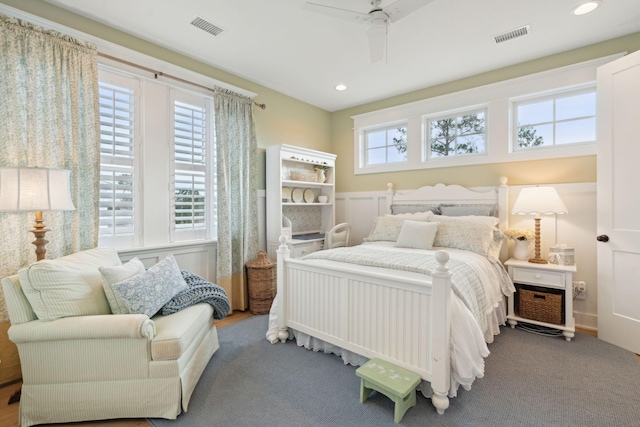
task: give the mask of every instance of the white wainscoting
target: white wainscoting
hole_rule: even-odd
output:
[[[574,314],[577,326],[583,328],[597,330],[597,287],[596,256],[596,182],[593,183],[557,184],[551,186],[555,187],[570,213],[566,215],[543,217],[541,224],[541,237],[542,255],[545,259],[548,255],[548,248],[556,243],[563,243],[575,249],[577,272],[574,276],[574,281],[583,281],[587,284],[586,300],[574,300]],[[335,198],[336,210],[336,223],[346,222],[352,224],[351,245],[359,244],[370,232],[375,217],[386,214],[386,190],[372,192],[337,193]],[[513,228],[534,228],[533,218],[529,216],[509,215],[509,226]],[[519,192],[524,186],[509,186],[509,212]],[[514,242],[508,242],[510,252]],[[482,191],[487,188],[475,188]]]
[[[155,247],[123,250],[119,251],[119,255],[123,263],[135,257],[139,258],[148,269],[168,255],[173,254],[180,269],[190,271],[200,276],[209,281],[215,282],[216,274],[216,241],[209,241],[190,244],[186,243],[185,244]]]

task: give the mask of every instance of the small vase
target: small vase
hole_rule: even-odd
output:
[[[515,244],[513,250],[512,256],[516,259],[524,261],[528,260],[531,251],[530,246],[530,242],[527,240],[515,240]]]
[[[317,180],[319,183],[323,183],[326,181],[325,170],[323,169],[316,169],[317,176]]]

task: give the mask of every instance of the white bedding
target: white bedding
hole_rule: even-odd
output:
[[[463,250],[448,248],[435,248],[431,251],[419,249],[396,248],[394,242],[375,242],[366,244],[377,249],[396,252],[433,253],[437,250],[444,249],[449,253],[451,259],[463,262],[475,271],[483,285],[487,302],[485,327],[483,331],[471,312],[452,290],[451,325],[451,385],[448,397],[456,397],[459,386],[469,389],[474,380],[484,375],[484,359],[489,353],[487,343],[493,342],[493,337],[499,333],[499,325],[504,324],[506,320],[506,313],[503,296],[513,291],[513,286],[502,266],[492,263],[486,258],[475,253]],[[335,353],[343,358],[344,362],[358,366],[366,362],[366,358],[327,343],[292,329],[291,338],[295,337],[297,344],[311,350]],[[266,337],[272,343],[276,343],[278,331],[276,310],[277,295],[270,312],[269,325]],[[421,279],[425,278],[424,274],[407,271],[394,270],[392,274]],[[327,266],[335,265],[335,261],[312,259],[307,262]],[[424,396],[430,396],[432,390],[424,380],[420,387]],[[385,268],[354,265],[354,268],[369,271],[378,270],[385,272]]]

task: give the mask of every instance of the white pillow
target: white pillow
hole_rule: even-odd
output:
[[[112,285],[116,283],[132,277],[138,274],[145,272],[144,264],[136,257],[125,264],[118,266],[113,266],[109,267],[103,266],[99,268],[103,281],[103,288],[112,312],[114,314],[129,314],[130,312],[125,303],[117,292],[114,292]]]
[[[111,311],[102,286],[102,278],[98,268],[102,266],[113,266],[122,265],[116,250],[112,248],[97,248],[78,252],[53,260],[42,260],[32,264],[18,272],[22,289],[39,320],[48,321],[64,317],[77,316],[110,314]]]
[[[433,222],[424,222],[408,220],[405,220],[403,224],[395,245],[397,247],[424,249],[432,249],[434,240],[438,229],[439,223]]]
[[[144,314],[151,317],[157,313],[168,301],[180,292],[188,288],[173,255],[169,255],[144,272],[112,285],[114,292],[118,294],[124,301],[130,313],[137,314]]]
[[[407,213],[393,214],[385,214],[385,217],[390,217],[394,218],[407,219],[417,221],[429,221],[435,214],[431,211],[424,212]]]
[[[368,237],[362,239],[366,242],[383,241],[396,241],[397,239],[405,219],[396,217],[396,214],[391,216],[386,216],[376,217],[374,220],[374,226]]]

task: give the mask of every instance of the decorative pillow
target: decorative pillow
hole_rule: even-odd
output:
[[[452,204],[440,204],[438,207],[440,214],[450,216],[464,216],[468,215],[481,216],[496,216],[498,212],[498,205],[490,204],[478,204],[472,205],[466,204],[462,205]]]
[[[417,221],[429,221],[435,214],[431,211],[424,212],[407,213],[395,214],[385,214],[386,217],[390,217],[403,219],[407,219]]]
[[[414,213],[419,212],[423,212],[430,211],[436,215],[440,213],[438,209],[438,205],[432,204],[397,204],[390,207],[392,214]]]
[[[144,272],[132,277],[113,284],[112,288],[122,299],[131,313],[136,314],[144,314],[151,318],[154,315],[172,298],[181,291],[187,289],[187,285],[183,278],[178,266],[173,255],[169,255]]]
[[[474,215],[456,216],[451,216],[441,215],[436,217],[431,221],[436,221],[440,218],[444,218],[454,220],[461,220],[486,224],[493,226],[497,226],[499,223],[499,218],[491,216],[478,216]]]
[[[136,257],[123,265],[108,267],[100,267],[99,270],[102,276],[103,282],[103,288],[112,312],[114,314],[129,314],[130,312],[124,301],[117,292],[114,292],[112,285],[116,283],[130,278],[134,276],[145,272],[144,264]]]
[[[32,264],[18,272],[22,288],[26,297],[38,318],[43,321],[49,321],[64,317],[77,316],[110,314],[111,310],[102,287],[102,280],[98,267],[103,266],[115,266],[121,264],[117,251],[112,248],[96,248],[79,252],[52,260],[42,260]]]
[[[396,241],[397,239],[405,219],[392,216],[383,216],[374,218],[374,226],[368,237],[363,239],[365,242],[382,241]]]
[[[493,232],[494,228],[490,225],[481,223],[455,219],[443,218],[437,216],[431,221],[440,223],[436,234],[433,246],[454,248],[472,251],[489,258],[489,251],[493,243],[494,237]]]
[[[435,222],[424,222],[408,220],[405,220],[403,224],[395,245],[397,247],[424,249],[432,249],[439,223]]]
[[[493,230],[493,239],[488,251],[488,258],[494,261],[498,261],[500,256],[501,247],[506,239],[506,237],[502,231],[494,227]]]

